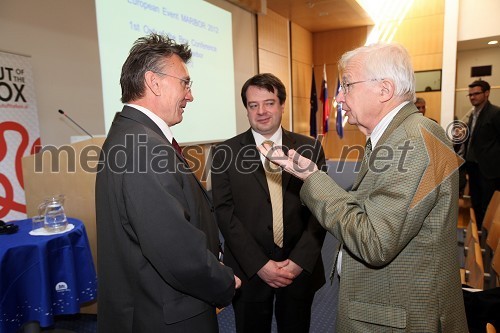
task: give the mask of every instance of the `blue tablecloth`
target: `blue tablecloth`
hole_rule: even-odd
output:
[[[96,299],[97,293],[97,278],[86,232],[83,223],[77,219],[69,218],[68,222],[74,225],[74,229],[66,233],[47,236],[33,236],[28,234],[32,228],[31,219],[14,222],[19,225],[19,231],[11,235],[0,235],[0,333],[7,333],[16,332],[23,323],[32,320],[39,321],[42,327],[52,326],[53,322],[53,316],[63,314],[74,314],[80,312],[80,304]]]

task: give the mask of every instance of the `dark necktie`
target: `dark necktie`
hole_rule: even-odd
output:
[[[366,143],[364,155],[364,159],[366,159],[368,163],[368,161],[372,152],[372,147],[371,138],[369,138]]]
[[[181,156],[183,157],[182,150],[180,146],[177,141],[176,141],[174,137],[172,140],[172,145]]]
[[[359,177],[363,177],[366,172],[368,169],[370,156],[372,152],[372,147],[371,138],[369,138],[366,143],[365,147],[363,161],[362,159],[361,167],[360,171],[358,175],[358,180],[355,182],[356,184],[357,182],[362,179]]]

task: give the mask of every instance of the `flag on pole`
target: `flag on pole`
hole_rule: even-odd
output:
[[[328,100],[327,78],[326,73],[326,64],[324,64],[323,73],[322,87],[321,98],[323,105],[323,134],[326,134],[328,131],[328,122],[329,118],[330,108]]]
[[[339,102],[335,101],[336,105],[336,130],[338,135],[342,140],[343,136],[343,120],[342,107],[342,103],[337,103]],[[335,100],[336,100],[341,88],[340,85],[340,81],[338,78],[337,87],[337,88],[335,96]]]
[[[317,124],[316,115],[318,108],[317,94],[316,90],[315,81],[314,68],[313,66],[312,75],[311,91],[310,100],[310,136],[316,138],[317,134]]]

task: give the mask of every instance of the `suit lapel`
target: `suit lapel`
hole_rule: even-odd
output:
[[[184,170],[191,174],[192,177],[201,189],[205,197],[211,206],[212,204],[208,194],[203,186],[191,170],[188,163],[183,156],[179,154],[165,136],[159,127],[147,116],[142,112],[131,107],[125,105],[122,110],[122,112],[118,113],[115,118],[119,116],[130,119],[139,123],[152,130],[164,139],[166,145],[170,145],[177,156],[178,160],[182,161],[185,169]]]
[[[377,143],[377,147],[383,145],[388,139],[394,131],[397,128],[401,125],[404,120],[412,114],[419,112],[416,108],[413,103],[409,102],[404,106],[402,108],[396,115],[392,120],[386,129]],[[366,167],[362,167],[358,175],[356,180],[353,185],[352,190],[356,190],[369,169],[369,161],[367,161]]]
[[[287,130],[282,129],[282,140],[283,150],[285,154],[288,154],[288,150],[291,149],[297,149],[296,145],[296,141],[291,137],[290,132],[286,131]],[[286,172],[282,172],[282,185],[283,193],[285,193],[286,189],[291,178],[292,177],[290,173]]]
[[[246,170],[256,170],[251,172],[268,196],[269,195],[269,191],[266,178],[265,173],[260,157],[260,153],[257,148],[250,128],[242,137],[240,143],[242,147],[241,151],[239,153],[242,157],[242,164]],[[257,169],[255,166],[257,163]]]
[[[177,152],[177,151],[164,135],[164,134],[154,121],[153,121],[147,116],[142,112],[131,107],[125,105],[122,111],[119,115],[133,120],[138,122],[152,130],[163,138],[166,144],[171,146],[173,151],[174,151],[180,161],[181,160],[185,165],[185,166],[189,168],[189,166],[187,162],[183,156]]]

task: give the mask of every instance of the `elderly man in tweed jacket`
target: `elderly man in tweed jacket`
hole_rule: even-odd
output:
[[[356,49],[343,55],[339,63],[339,71],[342,83],[337,102],[342,103],[351,124],[355,125],[368,137],[367,146],[359,174],[351,191],[346,192],[310,161],[293,151],[288,151],[288,157],[280,150],[265,146],[259,148],[262,153],[289,172],[305,181],[300,196],[322,225],[340,241],[342,255],[338,257],[337,268],[340,275],[340,290],[337,332],[468,332],[459,275],[456,241],[456,229],[458,194],[458,161],[442,128],[419,112],[412,102],[415,98],[415,79],[409,55],[402,46],[394,44],[375,44]]]

